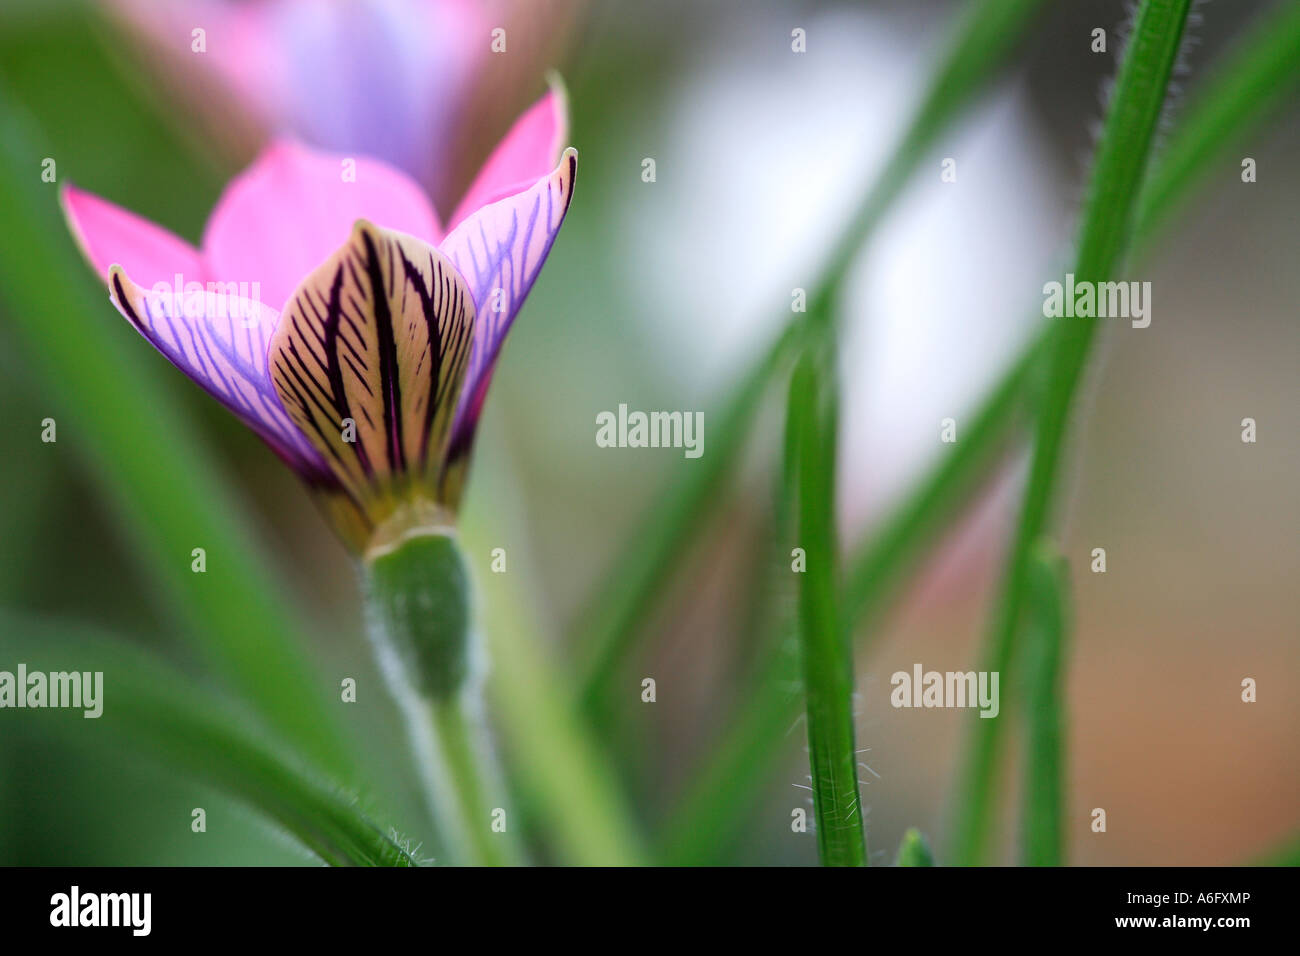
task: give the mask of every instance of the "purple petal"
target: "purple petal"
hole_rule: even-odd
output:
[[[556,168],[528,189],[476,210],[453,230],[440,246],[466,280],[474,298],[476,309],[473,347],[455,419],[448,456],[451,461],[468,454],[494,366],[505,337],[543,265],[568,210],[576,175],[577,151],[568,148]]]
[[[267,345],[279,322],[279,313],[268,306],[210,284],[203,293],[190,294],[160,285],[148,291],[135,284],[120,266],[114,264],[108,274],[110,297],[116,307],[167,359],[216,398],[268,443],[291,467],[312,484],[328,480],[329,473],[322,458],[290,421],[275,391],[267,365]]]

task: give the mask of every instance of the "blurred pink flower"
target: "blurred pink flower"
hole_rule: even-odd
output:
[[[482,141],[482,152],[466,157],[479,143],[466,135],[486,127],[491,138],[500,133],[550,62],[552,39],[562,33],[571,0],[534,0],[526,5],[505,0],[101,0],[133,35],[145,41],[144,62],[164,73],[169,88],[188,97],[190,106],[207,117],[213,139],[226,140],[238,155],[266,135],[290,135],[323,149],[378,157],[408,172],[438,196],[464,185],[467,161],[479,162],[493,140]],[[508,25],[514,45],[509,57],[487,69],[494,29]],[[484,85],[492,85],[489,104],[482,95]]]
[[[395,513],[450,516],[457,507],[482,403],[504,338],[547,257],[568,208],[576,172],[576,151],[562,148],[568,132],[564,96],[554,89],[521,116],[481,170],[444,227],[418,183],[381,161],[320,153],[288,140],[278,140],[228,186],[208,221],[200,248],[90,193],[68,186],[60,193],[68,221],[90,263],[106,278],[113,303],[156,348],[245,422],[316,491],[344,540],[362,549]]]

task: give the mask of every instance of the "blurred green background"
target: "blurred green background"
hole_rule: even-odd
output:
[[[603,409],[712,409],[723,385],[765,345],[794,287],[804,285],[916,101],[959,3],[592,3],[576,10],[556,63],[567,80],[581,176],[569,218],[505,350],[487,408],[466,507],[475,574],[488,575],[489,547],[506,547],[512,571],[534,584],[516,613],[540,633],[559,672],[570,669],[572,625],[613,556],[625,549],[656,493],[696,465],[676,451],[598,449],[594,416]],[[1284,843],[1300,823],[1300,696],[1296,692],[1300,512],[1296,498],[1300,274],[1296,272],[1300,117],[1293,99],[1234,152],[1257,159],[1259,182],[1241,184],[1238,157],[1223,160],[1138,269],[1156,290],[1150,329],[1106,328],[1071,456],[1065,543],[1078,615],[1069,685],[1071,861],[1088,864],[1216,864],[1248,861]],[[1122,22],[1121,3],[1049,3],[1000,80],[943,142],[962,170],[956,190],[923,169],[855,266],[846,302],[840,491],[843,539],[856,543],[941,450],[938,420],[968,411],[1025,339],[1041,287],[1065,260],[1103,86],[1116,58],[1088,51],[1089,30]],[[30,177],[2,184],[53,209],[57,186],[39,181],[40,158],[56,157],[60,181],[71,180],[194,240],[235,163],[198,136],[90,4],[10,1],[0,12],[0,81],[7,111],[29,137]],[[608,761],[647,828],[661,822],[737,701],[754,657],[753,592],[771,588],[766,541],[780,440],[779,388],[733,481],[612,692],[618,745]],[[0,288],[0,404],[12,433],[0,470],[0,606],[38,617],[78,620],[152,647],[204,683],[212,679],[151,576],[81,440],[78,408],[58,404],[66,385],[43,376]],[[248,809],[122,746],[90,721],[63,734],[21,712],[0,711],[0,862],[7,864],[273,864],[311,861]],[[388,819],[419,841],[422,818],[398,723],[363,639],[352,564],[289,474],[253,436],[137,339],[65,241],[62,281],[97,289],[100,321],[163,390],[218,466],[217,474],[285,595],[308,619],[309,655],[339,722],[365,752],[365,777]],[[880,858],[919,825],[943,859],[949,791],[968,713],[889,708],[889,674],[918,662],[940,671],[973,668],[1023,467],[1012,459],[907,592],[859,663],[858,740],[867,753],[868,839]],[[745,819],[729,861],[814,863],[815,843],[788,827],[807,769],[797,725],[774,774],[734,812]],[[1268,2],[1209,4],[1182,83],[1193,93],[1205,68]],[[1109,833],[1088,833],[1088,811],[1107,808]],[[808,29],[808,54],[790,55],[790,28]],[[355,705],[331,691],[346,676],[359,681]],[[1091,548],[1107,548],[1107,574],[1088,573]],[[1241,678],[1259,680],[1259,703],[1240,703]],[[190,808],[208,809],[208,833],[190,833]],[[57,417],[59,442],[40,443],[40,421]],[[1259,443],[1241,444],[1240,419],[1258,421]],[[641,703],[640,677],[656,677],[658,702]],[[175,487],[176,499],[199,511],[214,505]],[[657,182],[641,181],[642,158],[656,158]]]

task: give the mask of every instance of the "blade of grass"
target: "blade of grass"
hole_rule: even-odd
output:
[[[1031,24],[1044,0],[973,0],[964,7],[938,71],[933,76],[908,125],[881,173],[874,177],[845,234],[840,238],[809,298],[810,303],[830,304],[857,254],[923,160],[949,126],[987,85]],[[838,311],[827,307],[822,313],[833,317]],[[810,305],[810,314],[820,311]]]
[[[800,715],[803,702],[798,655],[784,652],[797,638],[795,627],[788,623],[786,634],[759,681],[742,695],[740,708],[703,765],[694,774],[663,827],[659,842],[664,864],[676,866],[719,865],[748,818],[739,808],[746,807],[766,773],[787,749],[784,745]]]
[[[1089,194],[1085,203],[1074,271],[1076,282],[1108,282],[1120,267],[1131,236],[1139,193],[1191,0],[1145,0],[1138,10],[1097,151]],[[1016,645],[1022,621],[1029,551],[1033,543],[1046,531],[1072,405],[1096,330],[1096,318],[1075,318],[1054,323],[1048,363],[1048,388],[1038,411],[1031,470],[1005,576],[1005,584],[984,658],[983,670],[1000,673],[1004,686],[1013,686]],[[958,798],[953,859],[959,864],[981,864],[992,836],[992,792],[997,770],[1002,721],[978,720],[974,726]]]
[[[1047,346],[1046,326],[987,396],[967,427],[967,439],[952,446],[880,528],[860,544],[846,579],[845,611],[854,628],[877,618],[950,522],[980,486],[1018,428],[1042,377],[1041,358]],[[1143,200],[1135,235],[1136,250],[1145,253],[1162,223],[1191,195],[1207,169],[1268,114],[1254,108],[1249,98],[1262,89],[1274,109],[1300,82],[1300,8],[1284,5],[1285,9],[1260,21],[1186,112],[1146,185],[1158,199]],[[800,700],[791,690],[788,672],[773,664],[762,684],[751,690],[710,761],[689,784],[663,831],[666,858],[679,864],[715,860],[745,820],[733,810],[746,793],[752,793],[781,752],[781,737],[798,715]],[[1201,131],[1215,130],[1213,138]]]
[[[61,425],[60,434],[84,457],[88,472],[99,479],[144,570],[158,584],[186,640],[193,641],[208,662],[294,743],[304,747],[322,766],[346,776],[351,763],[319,684],[294,638],[300,627],[237,514],[239,510],[220,483],[221,470],[204,452],[188,424],[173,407],[159,378],[165,365],[113,311],[104,289],[96,290],[58,212],[55,185],[41,180],[42,161],[48,154],[0,88],[0,176],[10,185],[0,192],[0,297],[7,322],[24,337],[28,361],[48,389],[48,400]],[[191,573],[191,551],[198,546],[206,549],[207,573]]]
[[[905,867],[933,867],[935,863],[930,846],[918,829],[910,827],[905,833],[900,843],[895,865]]]
[[[103,732],[111,733],[170,771],[178,769],[241,800],[283,828],[329,865],[414,866],[412,854],[362,813],[354,797],[297,758],[263,726],[229,702],[215,696],[136,647],[76,625],[0,612],[0,643],[5,659],[26,664],[29,672],[102,672],[99,702],[103,713],[89,722],[78,709],[23,711],[40,727],[62,733],[76,744],[98,746]]]
[[[969,499],[1008,446],[1023,413],[1044,339],[1040,337],[1025,351],[968,422],[964,440],[954,445],[850,562],[844,589],[843,606],[849,634],[856,633],[880,617],[899,585],[917,567],[930,546]],[[688,785],[664,829],[663,846],[668,859],[675,864],[701,863],[714,859],[745,821],[734,809],[744,794],[751,793],[781,752],[782,736],[799,714],[801,698],[792,688],[792,668],[777,655],[756,688],[743,697],[742,707],[707,765]]]
[[[651,509],[631,545],[596,589],[590,607],[580,616],[575,643],[581,662],[581,700],[587,714],[599,717],[613,672],[627,659],[664,581],[679,564],[677,558],[704,529],[709,506],[733,468],[769,383],[786,367],[784,361],[799,338],[800,317],[790,320],[783,332],[733,387],[720,413],[707,460],[699,462],[690,479],[668,488]],[[912,171],[979,91],[983,90],[1009,50],[1017,43],[1044,0],[971,0],[942,64],[881,174],[875,177],[813,286],[806,318],[810,323],[827,322],[834,313],[831,302],[857,252],[908,181]]]
[[[798,542],[806,564],[800,579],[798,620],[800,659],[804,687],[812,789],[820,860],[825,866],[862,866],[868,863],[854,741],[852,652],[839,607],[838,555],[835,527],[835,476],[837,413],[834,378],[826,348],[804,353],[792,377],[789,394],[787,427],[793,431],[797,465]]]
[[[1061,866],[1065,860],[1064,681],[1067,634],[1071,617],[1068,604],[1068,567],[1054,546],[1042,540],[1030,553],[1027,581],[1028,588],[1025,663],[1024,719],[1026,731],[1022,828],[1022,863],[1027,866]]]
[[[494,719],[499,722],[509,776],[527,787],[524,812],[535,819],[561,862],[579,865],[629,865],[644,861],[644,850],[631,812],[624,800],[608,757],[603,754],[577,713],[573,696],[556,669],[534,610],[541,606],[529,569],[527,546],[518,539],[525,524],[509,503],[524,500],[510,484],[510,468],[480,469],[475,480],[475,499],[494,502],[490,510],[471,507],[462,512],[460,529],[468,555],[486,555],[499,544],[508,543],[509,572],[478,575],[482,593],[483,630],[489,651],[488,690]]]
[[[1244,865],[1257,866],[1288,867],[1300,867],[1300,833],[1291,835],[1288,841],[1268,852],[1249,861]]]
[[[529,623],[521,605],[499,596],[515,583],[511,575],[493,575],[485,582],[488,593],[497,597],[487,604],[485,628],[492,659],[490,692],[494,712],[502,723],[507,754],[534,794],[539,815],[563,862],[578,865],[627,865],[639,863],[644,858],[634,826],[617,786],[578,718],[560,680]]]
[[[602,714],[614,673],[630,652],[638,627],[676,564],[674,558],[706,523],[708,507],[723,486],[738,459],[750,425],[758,411],[773,375],[786,365],[790,351],[802,333],[802,327],[793,323],[775,340],[741,382],[716,418],[708,454],[699,460],[686,479],[672,485],[649,512],[651,517],[631,539],[636,543],[615,561],[615,570],[597,591],[596,603],[585,614],[576,643],[583,663],[581,678],[581,705],[587,714]]]

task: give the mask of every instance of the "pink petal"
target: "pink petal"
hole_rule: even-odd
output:
[[[177,272],[186,280],[203,281],[199,253],[188,243],[164,229],[112,203],[66,184],[60,191],[60,200],[71,231],[86,257],[105,280],[112,264],[118,264],[149,288],[160,282],[171,285]]]
[[[567,212],[576,176],[577,152],[568,148],[554,170],[527,189],[479,209],[457,226],[440,246],[466,280],[475,300],[474,342],[453,430],[449,457],[453,459],[467,455],[493,367],[505,337],[543,265]]]
[[[553,87],[518,119],[487,160],[449,221],[448,230],[453,229],[469,215],[484,206],[526,189],[552,169],[565,143],[568,133],[567,100],[562,87]]]
[[[229,184],[208,222],[203,241],[203,254],[210,273],[223,281],[260,282],[262,301],[281,309],[300,281],[349,239],[354,223],[361,218],[436,245],[442,234],[432,207],[418,184],[396,169],[373,159],[314,152],[285,139],[270,145],[248,169]]]

